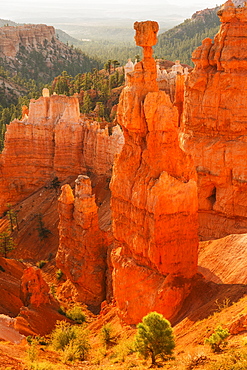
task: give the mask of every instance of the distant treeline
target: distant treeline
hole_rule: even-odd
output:
[[[191,59],[191,55],[195,48],[199,46],[204,38],[209,37],[213,39],[219,28],[220,22],[217,13],[217,8],[215,9],[203,11],[201,15],[197,15],[190,19],[185,20],[183,23],[159,35],[157,44],[154,48],[154,56],[157,58],[161,58],[173,61],[178,59],[183,63],[193,66]],[[81,42],[77,45],[81,50],[92,58],[104,61],[110,59],[117,59],[123,66],[127,61],[129,57],[134,61],[137,54],[142,55],[141,48],[134,45],[134,42],[121,42],[121,40],[117,43],[113,41],[106,40]]]
[[[174,61],[178,59],[182,62],[193,66],[191,59],[191,55],[195,48],[201,45],[203,39],[208,37],[213,39],[219,29],[220,23],[219,19],[217,15],[217,8],[206,11],[205,10],[202,16],[198,15],[197,17],[185,20],[183,23],[164,33],[159,36],[158,43],[155,47],[155,54],[157,58],[162,58]]]
[[[100,71],[95,68],[90,72],[84,73],[80,73],[73,77],[65,70],[59,75],[49,84],[43,84],[32,79],[27,80],[19,75],[13,77],[2,67],[0,67],[0,82],[2,77],[5,82],[0,85],[0,151],[2,151],[4,144],[4,137],[7,125],[16,118],[20,119],[22,115],[22,106],[25,105],[29,106],[30,99],[36,99],[40,97],[44,87],[48,88],[51,94],[55,93],[70,96],[77,93],[79,98],[81,112],[89,114],[95,111],[94,117],[100,120],[111,120],[115,117],[110,115],[112,106],[118,103],[118,99],[119,93],[112,94],[112,90],[117,87],[122,86],[124,82],[124,69],[118,67],[119,63],[117,60],[112,61],[108,60],[104,66],[105,69]],[[16,89],[20,88],[26,92],[24,96],[20,96],[16,101],[16,96],[11,101],[11,97],[6,101],[6,90],[5,83],[15,83]]]

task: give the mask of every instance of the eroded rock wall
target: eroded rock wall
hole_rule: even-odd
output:
[[[147,312],[157,310],[170,320],[179,309],[190,288],[191,278],[197,273],[197,253],[198,241],[196,172],[190,156],[180,149],[178,142],[178,110],[172,104],[168,95],[163,91],[159,91],[156,80],[156,66],[152,54],[152,47],[156,42],[158,27],[156,22],[135,22],[137,44],[144,48],[144,59],[136,65],[134,72],[128,74],[128,83],[121,95],[118,110],[118,119],[124,131],[125,143],[115,164],[111,184],[112,198],[111,203],[115,248],[112,253],[113,271],[113,286],[114,296],[121,315],[128,324],[137,324]]]
[[[199,221],[200,227],[199,234],[202,240],[219,238],[229,234],[247,232],[247,145],[247,113],[246,109],[247,91],[246,79],[247,75],[247,63],[246,59],[247,41],[247,6],[235,7],[231,1],[227,1],[218,13],[222,24],[219,32],[215,37],[214,42],[208,38],[203,41],[201,46],[194,51],[192,59],[196,66],[187,79],[185,93],[183,134],[181,140],[186,151],[191,154],[194,160],[198,175],[199,209]]]
[[[19,50],[21,45],[38,50],[39,45],[45,46],[45,42],[50,42],[56,39],[55,31],[54,27],[42,24],[38,25],[27,25],[20,26],[10,26],[0,27],[0,56],[5,57],[15,57]]]
[[[46,184],[50,182],[57,176],[60,182],[69,177],[75,177],[88,171],[97,176],[110,176],[114,157],[121,149],[123,142],[123,136],[121,130],[113,127],[113,134],[109,135],[107,128],[102,130],[97,122],[89,122],[84,117],[80,117],[78,98],[54,95],[50,97],[44,97],[31,101],[29,111],[29,116],[21,121],[15,120],[8,125],[5,137],[5,146],[0,158],[0,213],[4,212],[7,203],[15,204]]]
[[[106,262],[107,250],[109,244],[109,240],[106,232],[100,230],[98,220],[98,208],[95,202],[95,195],[92,194],[92,189],[89,177],[80,175],[75,183],[75,197],[69,184],[62,187],[62,193],[59,199],[59,214],[60,218],[59,227],[59,231],[60,239],[58,252],[56,258],[56,264],[59,267],[74,286],[77,293],[77,299],[86,304],[94,311],[99,311],[100,304],[106,297],[106,272],[107,266]]]

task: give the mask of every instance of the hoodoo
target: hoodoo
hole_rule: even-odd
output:
[[[111,202],[115,248],[112,253],[113,271],[113,285],[114,295],[120,314],[128,324],[137,324],[147,312],[156,310],[170,319],[177,313],[184,299],[190,291],[192,277],[197,273],[197,258],[198,236],[196,172],[191,158],[178,145],[178,115],[177,108],[173,106],[168,95],[163,91],[159,91],[156,80],[156,65],[152,55],[152,47],[157,41],[158,24],[154,22],[135,22],[136,44],[144,48],[144,56],[142,61],[136,64],[133,72],[127,74],[127,85],[121,94],[118,111],[118,119],[124,132],[125,144],[115,164],[111,182],[112,198]]]
[[[219,238],[230,234],[247,233],[247,159],[246,155],[247,149],[247,115],[246,111],[247,89],[246,81],[247,75],[247,63],[246,59],[247,41],[246,37],[247,27],[247,5],[235,7],[233,1],[228,0],[218,12],[222,24],[218,33],[215,37],[213,42],[208,38],[202,41],[202,45],[195,50],[192,56],[195,67],[186,82],[184,108],[184,117],[182,141],[186,151],[191,154],[194,160],[198,175],[199,211],[199,234],[202,240]]]
[[[98,208],[95,202],[95,195],[92,194],[92,189],[89,177],[81,175],[76,181],[75,188],[75,197],[69,184],[62,186],[62,193],[59,199],[59,212],[60,218],[59,229],[60,239],[58,252],[56,258],[57,267],[60,267],[74,287],[78,300],[86,304],[94,311],[99,309],[101,303],[106,297],[105,285],[106,275],[106,258],[108,242],[107,233],[99,229],[97,209]]]

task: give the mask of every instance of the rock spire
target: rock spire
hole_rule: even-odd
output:
[[[184,298],[188,295],[191,285],[191,279],[197,272],[198,227],[197,222],[197,195],[196,174],[190,157],[178,145],[178,113],[165,92],[158,90],[156,78],[156,65],[152,55],[152,46],[156,43],[158,27],[156,22],[135,22],[136,43],[144,48],[143,60],[135,65],[134,72],[128,74],[128,83],[121,94],[118,111],[118,120],[124,130],[125,144],[115,164],[111,182],[113,230],[115,241],[115,248],[112,253],[114,297],[123,319],[130,324],[137,324],[146,313],[156,310],[168,318],[172,318],[178,311]]]

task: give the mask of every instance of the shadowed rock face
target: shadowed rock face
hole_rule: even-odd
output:
[[[112,253],[114,298],[122,316],[127,323],[137,324],[147,312],[156,310],[171,319],[176,313],[190,290],[190,279],[197,273],[197,252],[198,242],[196,173],[190,157],[178,145],[178,112],[164,91],[159,91],[156,80],[156,66],[152,54],[152,45],[156,44],[157,22],[135,22],[137,44],[144,47],[144,59],[135,66],[135,71],[128,75],[128,83],[121,94],[118,111],[118,119],[124,131],[125,143],[115,165],[111,182],[112,198],[111,202],[115,248]]]
[[[213,239],[236,233],[247,233],[247,227],[247,140],[247,115],[246,111],[247,89],[246,85],[247,69],[246,53],[247,47],[247,6],[235,7],[231,1],[227,1],[218,13],[222,24],[220,29],[213,42],[208,38],[203,41],[201,46],[194,51],[192,59],[196,67],[187,79],[185,91],[183,132],[181,139],[185,150],[192,155],[198,175],[199,209],[199,234],[202,240]]]

